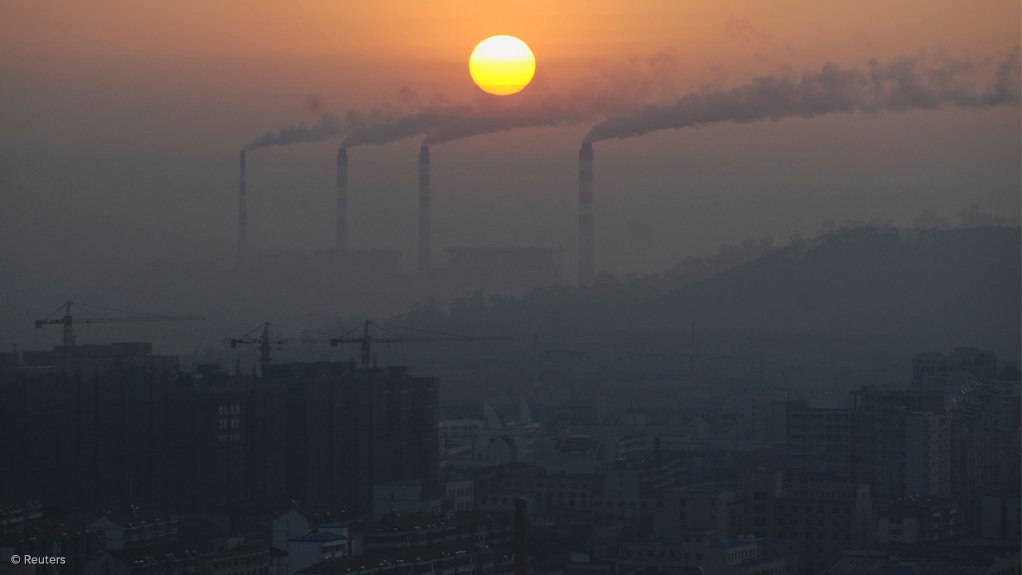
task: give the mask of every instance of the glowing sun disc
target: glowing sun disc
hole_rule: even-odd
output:
[[[469,71],[474,82],[485,92],[496,95],[509,95],[522,91],[531,81],[535,72],[535,57],[526,43],[512,36],[498,35],[485,39],[476,46],[469,58]]]

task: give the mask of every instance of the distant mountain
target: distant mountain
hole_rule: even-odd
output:
[[[1020,249],[1022,238],[1019,228],[987,228],[901,231],[864,228],[836,232],[774,250],[761,257],[696,284],[672,291],[648,303],[642,315],[646,324],[663,331],[673,325],[695,325],[700,332],[720,336],[802,338],[860,341],[870,338],[918,349],[973,344],[1019,353],[1022,304]]]
[[[711,276],[687,273],[685,262],[659,276],[619,278],[604,275],[593,286],[581,289],[554,287],[536,290],[519,299],[476,294],[455,301],[447,314],[426,304],[394,319],[397,323],[469,333],[508,333],[529,342],[536,333],[542,342],[567,349],[671,351],[694,345],[731,346],[798,352],[811,349],[827,352],[885,350],[900,354],[970,345],[992,348],[1008,360],[1018,361],[1022,310],[1020,248],[1022,237],[1018,228],[989,227],[946,230],[883,230],[871,228],[846,229],[770,249]]]

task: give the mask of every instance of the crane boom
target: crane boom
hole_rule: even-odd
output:
[[[235,349],[239,345],[243,344],[248,345],[258,345],[260,353],[260,365],[264,368],[271,363],[271,346],[275,344],[279,345],[297,343],[306,344],[328,343],[332,340],[325,339],[309,338],[281,338],[273,339],[270,335],[270,322],[264,322],[262,325],[254,329],[244,336],[230,340],[231,349]],[[257,337],[248,337],[252,334],[262,328],[261,334]]]
[[[35,327],[39,329],[46,325],[63,325],[63,346],[68,347],[74,346],[76,342],[73,325],[86,325],[112,323],[132,323],[166,321],[204,320],[206,317],[195,315],[171,316],[144,314],[78,303],[69,300],[60,306],[44,318],[35,320]],[[107,311],[116,311],[122,313],[132,313],[137,315],[120,317],[92,317],[75,319],[72,314],[72,305],[82,309],[94,308]],[[64,313],[61,317],[52,317],[62,309]]]
[[[381,325],[366,319],[361,325],[362,333],[359,337],[348,337],[348,333],[339,338],[334,338],[330,340],[331,345],[336,346],[343,343],[355,343],[360,344],[360,362],[363,367],[367,367],[371,364],[372,355],[371,346],[373,342],[380,343],[433,342],[468,341],[510,341],[514,339],[508,336],[468,336],[452,334],[441,334],[430,336],[402,336],[389,332],[398,337],[373,337],[370,330],[372,325],[382,329]],[[352,330],[349,334],[356,331]]]
[[[366,319],[362,324],[340,337],[327,339],[309,338],[272,338],[270,332],[271,322],[265,322],[239,338],[229,340],[231,349],[236,349],[238,345],[258,345],[260,354],[260,364],[263,369],[271,363],[271,349],[272,345],[296,344],[316,344],[329,343],[335,347],[341,344],[350,343],[360,344],[360,366],[369,367],[372,362],[372,343],[390,344],[395,343],[472,341],[510,341],[514,339],[508,336],[470,336],[414,330],[432,334],[427,336],[404,336],[386,329],[383,325]],[[387,337],[374,337],[370,329],[374,327],[392,334]],[[412,330],[412,328],[395,326],[388,327]],[[351,335],[360,330],[361,335]]]

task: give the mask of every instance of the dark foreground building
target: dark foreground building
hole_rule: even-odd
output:
[[[438,385],[436,379],[410,376],[406,367],[360,368],[348,362],[318,362],[266,366],[265,380],[286,389],[288,491],[291,496],[312,506],[366,513],[372,512],[373,483],[419,479],[436,479],[439,465],[438,428]]]
[[[438,380],[410,376],[404,367],[360,368],[346,361],[267,366],[261,378],[224,373],[209,365],[194,373],[180,373],[177,357],[153,355],[149,343],[57,348],[52,352],[27,352],[21,357],[4,357],[0,364],[0,456],[7,464],[0,467],[0,492],[72,508],[122,508],[132,505],[175,510],[272,509],[296,500],[307,506],[360,512],[372,510],[372,485],[378,482],[436,478],[438,467]]]
[[[167,416],[166,395],[179,377],[177,357],[153,355],[150,343],[117,343],[103,346],[93,345],[55,348],[52,352],[25,352],[20,359],[8,356],[0,372],[0,440],[0,492],[13,496],[24,496],[50,504],[107,506],[128,500],[159,500],[166,485],[160,470],[165,467],[164,426]]]

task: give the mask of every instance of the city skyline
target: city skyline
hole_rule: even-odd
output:
[[[175,2],[0,0],[0,243],[0,528],[0,575],[720,575],[1004,574],[1022,571],[1022,35],[1018,0],[684,1],[566,0],[562,2],[185,0]]]

